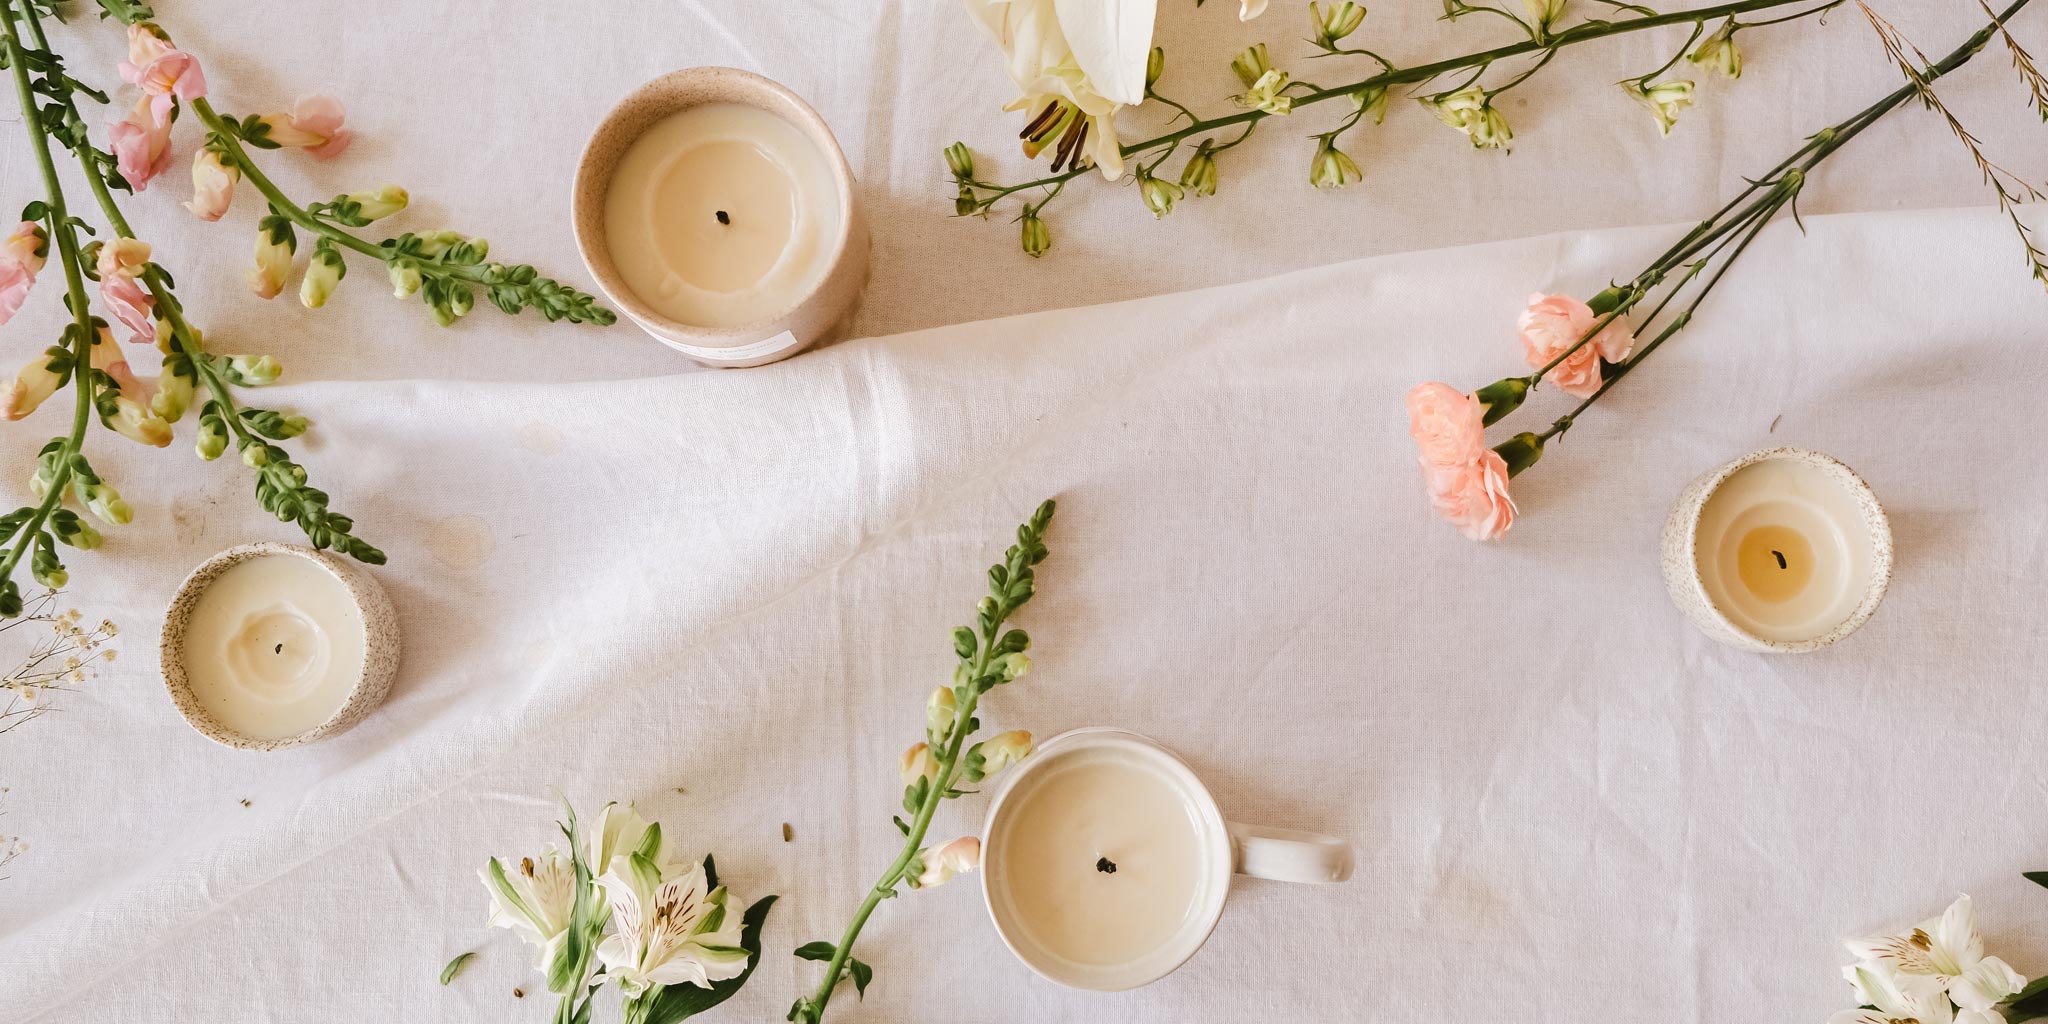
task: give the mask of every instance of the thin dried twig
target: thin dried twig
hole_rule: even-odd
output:
[[[2037,245],[2032,232],[2020,217],[2018,207],[2024,202],[2048,199],[2039,188],[1988,158],[1978,138],[1968,130],[1940,99],[1922,68],[1929,63],[1925,55],[1863,0],[1855,1],[1875,30],[1887,54],[1914,87],[1927,107],[1941,115],[1975,161],[1984,181],[1998,198],[1999,209],[2008,216],[2025,249],[2033,276],[2048,286],[2048,252]],[[2039,97],[2041,87],[2034,84],[2040,73],[2034,70],[2030,58],[2007,34],[2007,44],[2015,56],[2016,65],[2025,64],[2021,73]]]
[[[1977,0],[1985,12],[1990,15],[2004,43],[2011,54],[2013,67],[2029,88],[2033,105],[2044,121],[2048,121],[2048,79],[2035,67],[2031,54],[2021,46],[2002,20],[1995,13],[1985,0]]]

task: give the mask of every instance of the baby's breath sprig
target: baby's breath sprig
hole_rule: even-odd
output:
[[[1055,501],[1047,500],[1017,529],[1015,542],[988,572],[989,593],[977,604],[975,625],[956,627],[950,642],[958,661],[951,684],[931,693],[926,705],[926,742],[913,746],[903,757],[904,809],[912,818],[892,818],[905,840],[903,850],[862,901],[838,942],[812,941],[794,951],[797,958],[825,962],[825,970],[816,992],[796,999],[786,1019],[801,1024],[819,1024],[838,984],[851,979],[859,996],[873,977],[872,967],[850,955],[863,926],[882,900],[900,895],[899,884],[915,889],[939,884],[960,870],[972,868],[974,839],[957,840],[933,851],[922,845],[939,804],[965,794],[956,784],[981,781],[1029,754],[1029,733],[1006,733],[971,746],[967,740],[981,726],[976,714],[979,700],[993,688],[1013,681],[1029,671],[1029,637],[1022,629],[1005,629],[1007,620],[1035,594],[1035,567],[1048,556],[1043,536],[1055,512]]]
[[[24,625],[38,624],[48,627],[11,671],[0,677],[0,693],[6,701],[0,705],[0,735],[20,727],[53,709],[52,695],[71,689],[89,680],[99,665],[114,662],[117,652],[109,645],[119,631],[113,623],[104,619],[89,627],[80,625],[82,614],[75,609],[57,611],[60,590],[52,588],[29,599],[19,617],[0,626],[0,634]],[[5,853],[6,840],[0,840],[0,855]]]
[[[1564,0],[1525,0],[1525,13],[1461,0],[1446,0],[1445,19],[1488,13],[1514,23],[1527,37],[1519,42],[1404,68],[1376,50],[1348,43],[1366,21],[1366,6],[1345,0],[1309,4],[1311,59],[1362,57],[1374,63],[1377,72],[1354,81],[1328,87],[1300,80],[1273,63],[1263,43],[1236,55],[1231,66],[1246,90],[1233,98],[1240,111],[1203,119],[1189,106],[1161,95],[1155,86],[1165,65],[1164,53],[1155,48],[1148,63],[1145,95],[1173,111],[1158,135],[1117,147],[1122,158],[1136,160],[1132,178],[1147,212],[1163,218],[1187,195],[1213,195],[1218,187],[1218,156],[1245,141],[1260,122],[1340,98],[1350,101],[1351,110],[1332,128],[1308,134],[1316,142],[1308,179],[1318,188],[1337,188],[1363,179],[1356,162],[1336,144],[1366,118],[1381,123],[1390,91],[1406,87],[1445,124],[1467,136],[1477,149],[1506,149],[1514,134],[1494,100],[1524,83],[1569,47],[1617,35],[1673,26],[1691,26],[1691,35],[1660,71],[1622,83],[1667,132],[1675,113],[1692,101],[1692,82],[1652,80],[1682,59],[1738,77],[1742,61],[1734,42],[1737,31],[1802,20],[1829,11],[1848,0],[1735,0],[1693,10],[1661,12],[1633,3],[1611,3],[1613,13],[1564,26]],[[1009,185],[975,176],[964,145],[957,143],[947,149],[957,215],[983,215],[1014,195],[1025,204],[1023,249],[1040,256],[1051,243],[1040,212],[1066,183],[1091,171],[1093,163],[1061,148],[1053,174]],[[1162,165],[1185,142],[1195,147],[1177,176],[1162,172]],[[1534,58],[1499,84],[1485,84],[1490,72],[1523,58]],[[1027,155],[1038,153],[1043,132],[1027,131]],[[1745,15],[1790,8],[1791,13],[1753,21],[1740,20]],[[1065,110],[1056,103],[1040,114]]]

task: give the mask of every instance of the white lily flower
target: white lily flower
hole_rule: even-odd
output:
[[[545,971],[571,924],[575,901],[575,870],[569,857],[552,847],[538,859],[523,857],[510,869],[495,856],[478,872],[491,895],[491,911],[487,925],[512,929],[521,939],[537,947],[536,967]]]
[[[597,881],[609,903],[615,932],[601,942],[595,954],[604,966],[602,981],[617,981],[629,999],[653,987],[685,984],[708,988],[715,982],[732,979],[745,971],[749,953],[741,946],[741,920],[738,914],[728,912],[729,891],[723,886],[707,892],[707,878],[700,863],[666,878],[649,858],[636,854],[621,857]]]
[[[1095,165],[1108,180],[1120,179],[1124,169],[1113,117],[1122,106],[1140,104],[1146,96],[1146,77],[1157,0],[965,0],[967,9],[1003,50],[1007,70],[1022,95],[1003,109],[1031,112],[1022,136],[1025,155],[1034,158],[1048,146],[1054,147],[1053,170]]]
[[[1977,927],[1970,897],[1962,894],[1938,919],[1931,919],[1904,935],[1846,940],[1845,945],[1875,976],[1896,975],[1936,979],[1956,1005],[1965,1011],[1988,1012],[1999,1002],[2023,989],[2027,981],[2001,959],[1984,955],[1982,937]]]

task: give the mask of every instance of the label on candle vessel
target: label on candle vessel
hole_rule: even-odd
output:
[[[1018,939],[1061,961],[1092,967],[1112,967],[1134,963],[1166,947],[1190,927],[1209,865],[1197,811],[1178,782],[1147,762],[1113,750],[1080,750],[1036,767],[1020,789],[1008,795],[1001,823],[989,838],[990,887],[1000,915],[1017,926]]]
[[[326,722],[344,705],[364,672],[367,633],[358,608],[343,581],[309,559],[291,555],[263,555],[235,564],[206,586],[185,623],[183,661],[190,689],[207,715],[224,727],[254,739],[281,739],[301,734]]]

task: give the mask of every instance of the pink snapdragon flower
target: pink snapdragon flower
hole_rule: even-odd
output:
[[[45,264],[48,250],[48,239],[40,224],[33,221],[22,221],[4,238],[0,238],[0,324],[4,324],[18,312],[37,276]]]
[[[138,278],[150,260],[151,246],[136,239],[122,237],[102,245],[96,266],[102,300],[116,317],[132,331],[131,341],[139,345],[154,342],[157,333],[152,318],[154,299],[144,288]]]
[[[204,221],[218,221],[228,210],[240,172],[238,168],[223,161],[219,153],[210,148],[203,148],[195,154],[192,170],[194,198],[184,205]]]
[[[123,81],[139,86],[148,100],[152,117],[159,126],[168,125],[177,100],[189,102],[206,95],[206,84],[203,72],[196,57],[173,46],[157,26],[144,22],[129,27],[129,58],[118,66]]]
[[[168,167],[171,155],[169,122],[156,122],[151,112],[149,98],[140,99],[128,118],[111,123],[108,128],[110,147],[117,160],[117,168],[123,179],[138,192],[145,190],[148,184]]]
[[[1569,295],[1547,295],[1531,294],[1528,307],[1516,321],[1528,364],[1533,368],[1540,368],[1575,346],[1601,319],[1587,304]],[[1550,370],[1545,379],[1573,397],[1590,398],[1602,384],[1601,360],[1618,363],[1632,351],[1635,340],[1622,317],[1616,317],[1584,346]]]
[[[323,95],[301,98],[290,113],[275,113],[264,116],[259,120],[269,128],[267,139],[285,148],[304,148],[314,157],[325,160],[339,156],[352,141],[352,134],[343,127],[345,109],[338,99]]]
[[[1484,406],[1478,398],[1443,383],[1429,382],[1415,386],[1404,398],[1426,488],[1436,511],[1472,540],[1490,540],[1499,537],[1512,523],[1516,510],[1508,494],[1509,471],[1504,458],[1484,444]]]

